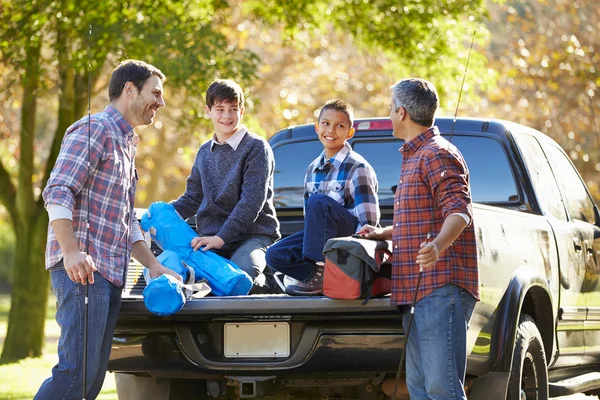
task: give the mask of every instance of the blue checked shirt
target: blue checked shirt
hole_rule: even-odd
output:
[[[100,274],[113,284],[120,287],[124,281],[125,269],[129,261],[133,242],[144,238],[132,234],[133,225],[138,224],[134,208],[134,200],[137,181],[134,162],[138,138],[132,128],[115,108],[108,106],[104,111],[91,116],[90,128],[88,137],[88,117],[83,117],[66,130],[59,155],[43,193],[45,207],[56,205],[69,209],[72,213],[73,229],[81,251],[87,252],[87,229],[86,224],[88,201],[90,233],[89,254],[92,258]],[[63,258],[62,252],[50,223],[49,225],[46,252],[46,268],[50,268]],[[90,157],[91,171],[88,179],[88,142],[91,149]]]
[[[344,146],[333,158],[327,159],[324,151],[311,163],[307,169],[304,182],[304,208],[306,208],[306,203],[309,196],[318,193],[327,195],[343,206],[358,219],[359,223],[357,230],[362,226],[368,224],[376,227],[379,222],[380,214],[377,194],[378,188],[378,181],[374,170],[366,160],[352,149],[346,142]]]

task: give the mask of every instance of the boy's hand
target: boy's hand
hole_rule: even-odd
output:
[[[225,243],[220,237],[216,236],[208,236],[206,237],[196,237],[192,240],[191,245],[195,251],[202,247],[202,252],[210,249],[220,249]]]

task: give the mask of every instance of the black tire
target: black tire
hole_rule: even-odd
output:
[[[548,378],[547,363],[542,339],[538,329],[533,319],[528,315],[523,315],[520,317],[513,354],[511,371],[507,393],[506,400],[545,400],[549,399]]]

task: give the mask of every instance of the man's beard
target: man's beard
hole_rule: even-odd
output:
[[[136,102],[132,106],[132,112],[134,116],[141,125],[148,125],[152,123],[152,115],[146,115],[151,111],[145,105],[140,102]]]

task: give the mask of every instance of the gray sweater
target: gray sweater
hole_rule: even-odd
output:
[[[190,174],[187,180],[185,193],[172,203],[181,216],[186,219],[196,214],[197,233],[201,236],[209,236],[218,235],[226,244],[240,235],[266,235],[276,240],[280,238],[279,224],[276,218],[273,202],[273,176],[275,164],[272,151],[266,140],[255,134],[248,132],[244,136],[236,150],[227,144],[211,146],[211,140],[200,146]]]

